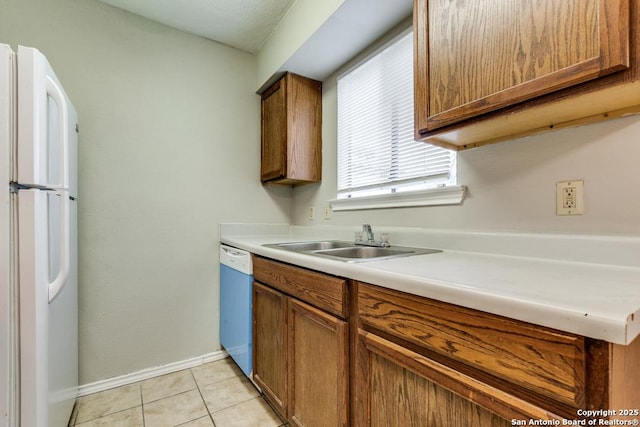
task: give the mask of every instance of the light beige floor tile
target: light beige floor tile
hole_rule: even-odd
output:
[[[199,387],[233,377],[243,375],[242,372],[232,360],[230,357],[224,359],[208,363],[191,369],[194,377]]]
[[[144,427],[142,412],[142,406],[137,407],[131,408],[83,423],[75,424],[78,427]]]
[[[260,397],[258,397],[212,414],[213,419],[216,427],[244,427],[248,426],[255,427],[276,427],[282,425],[282,422],[265,401]]]
[[[155,401],[150,403],[145,403],[143,409],[144,415],[145,427],[170,427],[189,422],[208,415],[207,410],[198,390],[192,390],[187,392]]]
[[[182,393],[196,388],[196,385],[190,370],[185,370],[145,380],[141,384],[143,402],[146,403]]]
[[[240,377],[235,377],[213,383],[200,388],[200,391],[209,411],[212,413],[251,399],[259,395],[258,391],[246,377],[242,376]]]
[[[179,425],[178,427],[212,427],[214,426],[213,422],[209,416],[207,416],[186,423],[184,424]]]
[[[141,400],[140,383],[129,385],[85,396],[79,399],[77,403],[78,407],[76,421],[78,424],[105,416],[110,414],[141,405]]]

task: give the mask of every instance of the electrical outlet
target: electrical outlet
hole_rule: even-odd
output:
[[[572,181],[564,181],[556,183],[556,215],[580,215],[584,214],[584,180],[574,180]]]
[[[308,220],[312,221],[315,220],[315,209],[313,206],[309,206],[308,209]]]
[[[575,209],[576,205],[576,187],[566,187],[562,189],[563,193],[562,195],[563,209]]]
[[[331,208],[330,204],[325,204],[324,209],[324,218],[325,220],[329,220],[331,217]]]

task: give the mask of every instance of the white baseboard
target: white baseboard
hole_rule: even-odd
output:
[[[151,378],[198,366],[210,362],[223,359],[229,356],[225,350],[220,350],[215,352],[180,361],[170,363],[165,365],[149,368],[123,375],[94,382],[88,384],[80,385],[78,389],[78,397],[80,397],[137,382]]]

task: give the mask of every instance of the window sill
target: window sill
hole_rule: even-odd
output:
[[[333,211],[341,211],[409,207],[432,206],[461,204],[466,194],[466,186],[462,185],[449,186],[420,191],[354,198],[328,200],[331,206]]]

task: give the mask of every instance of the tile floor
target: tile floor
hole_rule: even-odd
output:
[[[200,366],[94,394],[81,397],[76,404],[69,426],[84,427],[104,426],[115,427],[172,427],[176,426],[193,427],[276,427],[285,425],[272,410],[250,381],[246,378],[229,357]]]

